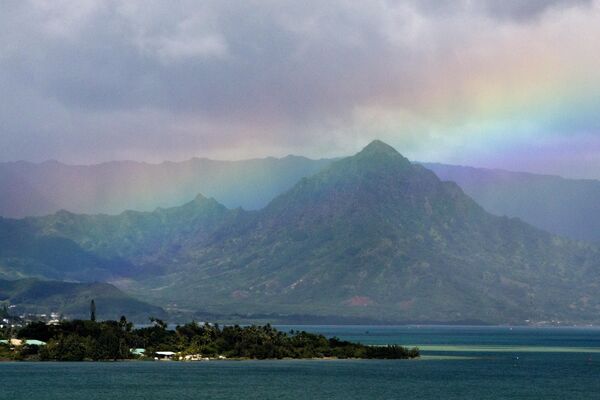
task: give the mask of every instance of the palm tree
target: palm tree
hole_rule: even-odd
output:
[[[90,309],[90,320],[95,322],[96,320],[96,308],[94,299],[91,300]]]

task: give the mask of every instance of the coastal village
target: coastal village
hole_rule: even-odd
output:
[[[2,354],[12,353],[17,354],[28,354],[37,353],[40,347],[48,345],[45,341],[35,339],[19,338],[13,337],[18,330],[32,323],[41,323],[51,326],[55,326],[65,319],[64,316],[56,312],[36,314],[32,313],[23,313],[17,316],[11,314],[11,310],[15,309],[14,305],[3,304],[0,308],[0,360],[2,360]],[[183,354],[172,351],[156,351],[150,354],[146,354],[146,349],[142,348],[129,348],[132,358],[162,361],[169,361],[173,360],[182,361],[207,361],[215,358],[206,357],[199,354]],[[95,320],[96,307],[93,299],[90,305],[90,319]],[[215,359],[225,359],[226,357],[220,356]]]
[[[44,323],[47,325],[58,325],[64,318],[59,314],[53,312],[49,314],[32,314],[28,313],[17,316],[10,316],[7,311],[8,307],[3,307],[2,319],[0,321],[0,335],[7,337],[0,339],[0,360],[3,359],[2,354],[10,353],[19,354],[23,354],[37,353],[39,347],[48,345],[45,341],[34,339],[19,338],[11,337],[12,333],[31,323]],[[129,350],[133,359],[143,359],[161,361],[206,361],[216,359],[227,359],[223,356],[215,357],[207,357],[200,354],[183,354],[172,351],[156,351],[150,354],[146,354],[146,349],[142,348],[131,348]]]
[[[44,341],[33,339],[19,338],[13,337],[15,332],[31,323],[43,323],[47,325],[58,325],[61,321],[65,320],[64,316],[56,312],[38,314],[30,313],[24,313],[17,316],[11,315],[11,310],[15,309],[15,305],[10,305],[4,304],[0,309],[0,361],[2,358],[2,351],[17,354],[23,353],[27,354],[32,353],[37,353],[38,348],[48,344]],[[199,354],[184,354],[180,352],[166,350],[156,351],[147,354],[146,348],[130,348],[129,351],[133,359],[139,359],[161,361],[198,361],[223,360],[228,357],[220,355],[216,357],[210,357]],[[90,319],[95,321],[96,315],[96,307],[95,302],[93,299],[90,304]]]

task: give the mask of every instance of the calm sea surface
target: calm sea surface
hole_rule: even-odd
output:
[[[576,328],[434,327],[400,327],[282,326],[284,330],[301,329],[369,344],[391,344],[418,345],[423,349],[424,359],[407,361],[348,360],[335,361],[222,361],[189,363],[163,362],[65,363],[0,363],[0,399],[22,400],[86,399],[366,399],[600,399],[600,329]]]

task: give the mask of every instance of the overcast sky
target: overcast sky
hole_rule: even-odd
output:
[[[120,159],[152,161],[181,160],[196,156],[230,159],[298,154],[315,158],[351,154],[375,138],[384,140],[412,159],[553,173],[571,177],[600,178],[600,3],[586,0],[525,0],[287,1],[132,1],[61,0],[47,1],[0,0],[0,161],[56,159],[68,163],[92,163]]]

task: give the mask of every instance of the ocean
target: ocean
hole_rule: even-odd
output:
[[[600,399],[600,328],[474,327],[439,326],[277,326],[284,330],[304,330],[369,344],[389,344],[418,345],[422,350],[422,360],[318,360],[167,362],[43,363],[38,362],[0,363],[0,399],[24,400],[170,399],[436,399]]]

